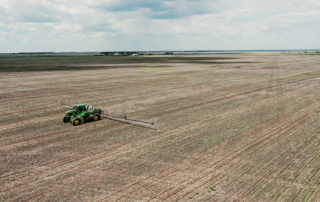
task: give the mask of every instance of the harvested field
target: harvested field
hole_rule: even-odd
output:
[[[0,57],[0,112],[0,201],[320,201],[320,55],[285,55],[278,53],[246,53],[242,54],[185,54],[169,56],[121,57],[64,56],[50,57]],[[61,102],[72,104],[92,104],[96,107],[133,118],[156,123],[154,128],[145,128],[105,119],[74,127],[61,121],[67,109],[61,107]]]

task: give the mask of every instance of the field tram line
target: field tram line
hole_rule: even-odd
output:
[[[239,140],[238,138],[237,141]],[[256,128],[255,130],[257,130]],[[288,111],[288,113],[289,113],[289,112]]]
[[[305,183],[305,184],[309,184],[311,182],[313,182],[311,181],[317,177],[315,175],[319,173],[320,175],[319,170],[320,172],[320,166],[318,166],[317,171],[316,169],[314,173],[313,171],[313,175],[309,177],[309,178]],[[315,157],[317,161],[319,159],[320,155],[319,153],[318,156]],[[307,163],[309,163],[314,160],[312,159]]]
[[[159,151],[158,149],[157,152],[162,151],[168,151],[168,147],[170,149],[172,145],[176,144],[171,142],[175,142],[174,138],[173,140],[170,140],[170,142],[166,142],[166,146],[162,147]],[[218,131],[222,130],[220,128],[229,124],[230,123],[224,123],[221,125],[215,125],[207,129],[209,130],[207,131],[211,130],[209,131],[213,132],[210,128],[214,129],[215,130],[220,130]],[[243,124],[242,122],[245,122],[249,120],[243,119],[241,120],[243,121],[238,124],[233,126],[233,127],[237,127],[235,126]],[[148,155],[146,154],[143,155],[138,157],[142,158]],[[203,135],[205,136],[208,134]],[[237,138],[236,142],[238,140]]]
[[[161,194],[163,194],[162,192]]]
[[[176,145],[176,141],[178,140],[183,141],[181,140],[186,140],[186,141],[190,138],[188,137],[182,138],[176,137],[176,139],[171,139],[170,141],[166,141],[166,142],[165,146],[160,148],[161,149],[157,149],[157,153],[163,151],[170,151],[170,148],[172,148],[172,146]],[[216,125],[211,127],[207,129],[209,130],[211,128],[211,129],[215,129],[217,131],[211,131],[212,133],[223,130],[222,128],[229,125],[229,123],[222,122],[221,125]],[[142,156],[138,156],[142,158],[151,155],[149,154],[143,154]],[[245,120],[241,120],[244,121],[239,123],[239,124],[233,126],[235,126],[242,125]],[[187,147],[190,145],[186,145],[186,147],[182,147],[181,150],[185,150],[183,149]],[[209,134],[205,134],[202,136],[206,136]],[[210,121],[210,122],[214,120],[214,119]],[[205,122],[204,126],[206,124]],[[192,133],[192,132],[193,131],[189,132]]]
[[[211,100],[207,101],[203,103],[201,103],[202,105],[210,101]]]
[[[287,163],[287,162],[291,160],[286,160],[284,161],[283,161],[279,164],[276,165],[282,166],[282,165]],[[287,166],[283,168],[277,176],[274,176],[277,177],[280,175],[281,175],[282,172],[286,169],[287,169],[288,165]],[[305,146],[305,144],[309,143],[309,140],[305,142],[298,147],[300,148],[302,147]],[[300,152],[295,152],[297,153],[292,153],[291,156],[293,156],[298,155],[296,154]],[[312,138],[310,141],[313,140]],[[290,182],[285,182],[288,183]],[[299,136],[298,134],[297,136]]]
[[[306,196],[301,196],[299,197],[304,199],[305,200],[309,200],[307,199],[311,197],[315,197],[314,194],[314,193],[317,189],[319,192],[319,190],[316,185],[310,186],[312,185],[304,184],[296,183],[292,183],[291,188],[292,186],[295,190],[300,189],[303,191],[309,189],[311,189],[312,190],[310,194]],[[313,171],[313,175],[310,179],[311,181],[313,177],[314,176],[319,172],[320,168],[318,168],[314,173]],[[298,194],[297,197],[299,196]]]
[[[164,150],[164,148],[161,148],[161,150]],[[140,157],[141,157],[141,156],[140,155]],[[142,157],[143,157],[143,156],[142,155]]]
[[[295,166],[296,167],[291,167],[294,166],[290,164],[289,167],[290,165],[290,169],[293,169],[297,167]],[[318,132],[319,132],[319,131],[318,130]],[[301,162],[300,161],[300,163],[301,163]],[[299,165],[299,164],[298,163],[298,165]]]
[[[274,181],[278,175],[276,176],[272,176],[273,174],[272,169],[264,175],[259,177],[260,180],[257,180],[254,184],[253,181],[246,183],[248,184],[238,185],[243,188],[238,191],[246,194],[244,195],[252,195],[254,191],[255,191],[258,186],[259,185],[263,185],[264,182],[261,182],[262,179],[269,179],[266,181],[270,182]],[[279,164],[276,165],[281,166],[287,163],[292,159],[286,160],[287,161],[283,161]],[[307,142],[300,144],[300,147],[303,147]],[[268,162],[263,165],[265,165],[271,162]],[[245,188],[248,186],[249,186],[249,188]],[[251,182],[251,186],[250,184]],[[288,182],[287,184],[289,184]]]
[[[200,107],[201,106],[204,106],[202,105],[207,103],[205,103],[201,103]],[[231,111],[226,114],[228,114],[232,113],[232,111]],[[266,100],[263,100],[264,103]],[[235,111],[239,111],[237,110],[232,110]],[[261,103],[262,102],[258,103],[261,104]],[[250,108],[252,108],[251,106]]]
[[[298,180],[293,179],[293,181],[291,181],[291,183],[298,186],[299,185],[301,185],[302,188],[308,187],[309,188],[316,188],[316,185],[309,185],[309,184],[314,178],[317,173],[318,175],[318,173],[320,169],[318,166],[317,170],[315,166],[313,169],[314,170],[313,175],[307,178],[305,173],[301,173],[295,178],[301,178],[300,180],[296,179]],[[312,158],[310,159],[305,159],[301,162],[298,163],[307,166],[309,165],[307,164],[315,160]],[[301,181],[305,178],[306,178],[305,181]],[[316,159],[319,159],[319,155],[318,158]],[[302,155],[301,152],[300,155]]]
[[[256,183],[251,186],[253,186],[253,190],[256,186],[256,185],[261,183],[262,182],[258,181]],[[247,186],[245,185],[241,186],[243,187]],[[240,190],[239,192],[241,192]],[[246,193],[245,195],[247,195]]]
[[[295,167],[295,169],[296,169],[300,168],[298,166],[302,165],[303,167],[303,165],[308,166],[308,163],[312,161],[314,161],[314,160],[315,157],[313,158],[303,158],[303,160],[298,163]],[[304,175],[301,175],[298,177],[302,179],[299,180],[297,175],[297,179],[294,179],[290,182],[292,183],[303,184],[307,184],[311,179],[312,181],[312,177],[310,177],[309,180],[305,179],[308,181],[304,182],[300,181],[303,179]],[[300,157],[301,158],[307,154],[303,151],[304,152],[300,152],[299,150],[295,153],[299,153],[300,154],[296,157]],[[315,139],[318,140],[318,137],[315,136],[313,140]],[[292,164],[292,163],[288,165],[288,167],[290,166],[291,168]],[[307,148],[304,149],[308,149],[308,145]],[[320,156],[315,156],[318,157],[319,158]],[[317,151],[318,150],[314,151],[317,152]],[[311,154],[311,151],[310,152]]]
[[[240,187],[244,187],[243,183],[242,185],[239,185]],[[258,166],[259,165],[255,166],[258,167]],[[232,183],[231,181],[230,184]],[[272,174],[272,173],[271,172],[271,174]]]
[[[308,199],[303,199],[309,201],[309,199],[317,199],[317,196],[314,194],[317,194],[319,199],[319,195],[320,188],[316,187],[315,187],[312,192],[307,198]],[[320,166],[314,173],[312,177],[310,179],[311,182],[311,179],[316,178],[315,174],[316,176],[317,174],[320,175]],[[316,191],[317,189],[317,193]]]
[[[320,168],[314,167],[313,170],[313,174],[304,181],[306,182],[291,182],[295,184],[298,183],[304,184],[309,187],[313,187],[316,188],[316,185],[309,185],[311,181],[312,182],[316,177],[317,179],[316,175],[319,174]],[[312,160],[313,162],[313,159],[307,162],[310,163]],[[316,159],[319,160],[319,157]]]
[[[291,130],[296,130],[294,128]],[[242,168],[241,167],[239,168],[238,169],[238,170]],[[230,183],[232,183],[231,181]],[[254,151],[253,152],[254,154]],[[257,165],[257,167],[258,167],[258,166]]]
[[[238,96],[243,95],[247,93],[247,94],[255,92],[253,91],[252,90],[253,89],[255,89],[256,92],[263,90],[266,88],[272,88],[275,86],[265,86],[267,87],[257,88],[259,89],[253,88],[251,90],[251,91],[244,92],[236,94],[235,96]],[[212,100],[208,100],[204,102],[220,101],[219,100],[219,99],[214,99]],[[226,96],[225,96],[220,99],[226,99]],[[234,97],[232,96],[228,96],[227,98]]]
[[[302,192],[303,188],[299,188],[298,191],[295,192],[295,194],[291,195],[292,196],[288,199],[291,201],[298,201],[295,199],[297,199],[301,192]]]
[[[296,135],[292,137],[291,141],[292,143],[293,138],[299,138],[300,136],[301,135],[297,134]],[[288,140],[284,141],[280,144],[283,146],[287,144]],[[272,145],[270,146],[266,146],[265,149],[266,149],[277,146],[278,145]],[[271,151],[266,151],[269,153],[275,153],[272,151],[277,151],[274,149]],[[265,156],[265,154],[262,154],[258,156],[255,158],[259,158],[259,156]],[[256,165],[256,167],[262,167],[257,165]],[[268,155],[266,158],[270,158]],[[269,162],[271,161],[267,160],[265,160]],[[281,145],[280,148],[282,148]],[[294,130],[296,130],[295,128]]]
[[[157,153],[161,152],[162,151],[169,151],[172,146],[176,144],[175,141],[180,137],[175,138],[177,139],[170,139],[169,143],[167,140],[165,145],[166,146],[164,146],[159,149],[157,149]],[[220,128],[228,125],[230,123],[223,123],[220,125],[214,125],[216,126],[211,128],[215,128],[215,129],[220,131],[221,130]],[[147,156],[150,156],[150,154],[143,153],[143,154],[137,157],[138,158],[143,158]],[[182,139],[178,139],[181,140],[186,139],[186,141],[188,137]],[[243,123],[240,123],[235,126],[240,125]],[[185,148],[184,146],[182,149],[182,151],[184,147]],[[216,128],[218,127],[219,129]],[[245,121],[244,119],[243,121]]]
[[[195,183],[195,181],[197,181],[201,180],[201,177],[198,177],[198,180],[197,178],[192,181],[189,183],[188,184],[192,183],[191,184]],[[220,169],[224,166],[227,166],[225,165],[229,163],[230,162],[226,162],[226,163],[221,165],[217,168],[215,169]],[[171,198],[172,196],[173,195],[177,193],[177,192],[182,191],[180,190],[176,192],[172,193],[174,194],[171,193],[167,195],[170,195]],[[210,174],[210,170],[208,173],[204,173],[206,174]],[[165,200],[169,199],[167,198],[163,199]],[[237,158],[241,156],[240,154],[238,157],[235,158]],[[205,176],[204,175],[201,175],[201,176]],[[213,179],[208,180],[210,181]],[[248,149],[249,150],[252,148]],[[206,176],[207,176],[209,175],[205,175]],[[186,182],[181,182],[184,183]],[[186,184],[185,186],[187,186]]]
[[[170,147],[171,144],[166,143],[166,145],[163,149],[162,147],[160,151],[165,150],[167,151],[167,149],[165,148]],[[218,128],[216,127],[222,127],[223,125],[218,125],[220,126],[215,125],[215,126],[212,127],[216,129]],[[237,125],[241,125],[243,123],[240,123]],[[171,143],[173,141],[174,143],[174,140],[171,140]],[[224,125],[227,124],[229,123],[225,123]],[[139,156],[142,157],[143,159],[143,156]],[[247,121],[245,120],[244,120],[242,121]],[[210,130],[210,129],[211,128],[207,129]],[[233,127],[235,127],[234,125]],[[158,149],[157,151],[159,151]]]
[[[234,167],[236,167],[236,169],[232,171],[234,172],[238,172],[237,173],[240,171],[241,172],[244,172],[249,175],[253,175],[255,174],[249,171],[253,171],[256,167],[260,167],[264,166],[269,163],[271,162],[265,162],[273,158],[274,157],[265,155],[266,156],[264,160],[264,161],[259,162],[259,164],[256,164],[255,167],[251,167],[249,170],[245,170],[243,171],[243,167],[246,167],[244,166],[238,167],[235,165],[234,165],[231,167],[228,168],[231,169]],[[234,183],[234,182],[239,180],[240,179],[235,179],[233,180],[226,185],[225,184],[225,188],[230,187],[232,183],[233,185]],[[237,186],[242,187],[243,187],[243,184],[241,184]],[[260,178],[263,179],[261,178],[266,179],[268,179],[264,177]],[[250,152],[253,153],[254,153],[254,151]],[[262,154],[259,156],[263,156]],[[252,154],[247,154],[250,155]],[[227,175],[226,177],[228,177]],[[222,178],[221,180],[223,180]]]

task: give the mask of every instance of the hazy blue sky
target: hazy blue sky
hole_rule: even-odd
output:
[[[88,0],[0,0],[0,52],[45,51],[99,51],[140,50],[210,50],[233,49],[315,49],[320,48],[320,0],[102,0],[98,1]]]

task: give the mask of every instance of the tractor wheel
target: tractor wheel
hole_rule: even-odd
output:
[[[100,116],[99,115],[95,115],[93,118],[94,121],[96,121],[100,119]]]
[[[79,125],[81,122],[82,121],[78,118],[74,118],[76,119],[73,119],[72,124],[75,126]]]
[[[63,120],[64,123],[66,123],[70,121],[70,118],[64,117]]]

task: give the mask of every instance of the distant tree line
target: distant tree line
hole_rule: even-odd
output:
[[[306,54],[320,54],[320,51],[314,51],[310,52],[310,50],[308,53],[308,50],[304,50],[303,53]],[[289,52],[280,52],[283,54],[295,54],[296,53],[300,54],[303,52],[293,52],[287,51]]]
[[[136,52],[101,52],[100,55],[111,56],[123,56],[138,55],[154,55],[150,53]]]
[[[320,54],[320,51],[316,51],[308,52],[308,50],[305,50],[304,52],[305,54],[309,53],[316,54]]]
[[[173,52],[165,52],[167,53],[163,53],[166,55],[173,55]]]
[[[127,56],[135,54],[140,54],[137,52],[101,52],[100,54],[107,56],[119,55],[123,56]]]

